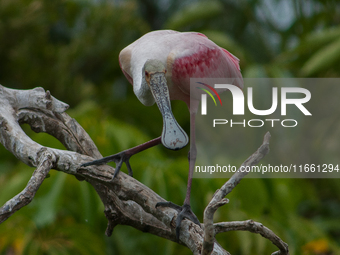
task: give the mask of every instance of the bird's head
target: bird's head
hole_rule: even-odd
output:
[[[147,83],[150,84],[151,80],[151,79],[155,79],[156,77],[165,78],[166,70],[166,69],[162,62],[158,60],[154,59],[150,59],[146,61],[144,65],[144,76]]]
[[[161,61],[154,59],[150,59],[145,62],[143,69],[143,78],[145,82],[151,91],[152,94],[163,117],[163,128],[161,137],[162,143],[165,147],[169,149],[176,150],[180,149],[187,145],[189,140],[187,135],[177,122],[173,115],[171,108],[169,92],[166,79],[166,69],[164,65]]]

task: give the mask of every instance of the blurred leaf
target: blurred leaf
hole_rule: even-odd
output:
[[[0,181],[1,186],[0,199],[0,205],[2,206],[3,204],[23,190],[31,176],[32,176],[32,171],[28,171],[30,168],[24,164],[23,163],[19,163],[16,167],[12,168],[11,172],[16,173],[13,175],[12,173],[7,175],[9,179],[2,179],[5,181]]]
[[[310,58],[304,65],[301,70],[301,72],[304,76],[308,76],[312,75],[321,70],[325,70],[327,68],[338,65],[338,63],[340,59],[340,37],[339,35],[338,39],[322,48],[314,53]]]
[[[198,21],[206,20],[207,19],[212,18],[222,13],[223,7],[219,1],[212,0],[214,1],[202,1],[190,3],[190,4],[181,10],[180,10],[169,19],[165,25],[165,27],[170,29],[179,30],[186,26],[187,26]]]
[[[260,65],[250,65],[243,73],[243,77],[248,78],[257,78],[268,77],[268,75],[266,73],[264,66]]]
[[[329,244],[327,239],[318,239],[308,243],[302,247],[303,253],[304,254],[327,254],[329,251]]]
[[[240,243],[241,244],[240,247],[241,254],[248,255],[252,254],[252,249],[253,251],[252,244],[252,236],[255,234],[245,231],[239,231],[236,233],[240,240],[241,240]]]
[[[307,51],[314,50],[320,48],[324,45],[329,43],[335,40],[340,37],[340,26],[335,26],[337,27],[333,27],[312,33],[306,36],[306,37],[298,48],[299,50],[303,50]]]
[[[332,42],[333,41],[340,37],[340,26],[336,26],[336,27],[327,28],[323,30],[314,32],[314,31],[306,36],[297,47],[296,47],[291,50],[283,52],[280,57],[285,57],[286,59],[289,55],[291,57],[295,55],[300,55],[313,52],[319,49],[325,45]]]
[[[269,202],[268,193],[264,184],[264,180],[255,178],[253,179],[246,179],[242,181],[242,188],[234,189],[232,192],[234,196],[230,196],[230,199],[237,199],[239,202],[243,211],[248,212],[252,212],[253,217],[258,217],[263,214],[263,212],[266,208]]]
[[[58,215],[57,204],[61,193],[67,176],[66,174],[61,172],[57,172],[55,177],[53,178],[49,177],[48,181],[53,182],[49,191],[42,197],[38,199],[36,199],[37,205],[37,211],[34,217],[35,222],[38,227],[42,227],[47,225],[51,223],[55,220],[57,213]]]

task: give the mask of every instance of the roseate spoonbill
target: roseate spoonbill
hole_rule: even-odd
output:
[[[148,148],[162,143],[166,148],[174,150],[180,149],[187,145],[189,139],[187,135],[177,122],[172,114],[170,100],[183,100],[189,108],[190,114],[190,130],[189,171],[186,198],[182,207],[169,202],[158,202],[155,207],[171,207],[178,211],[176,223],[176,237],[179,238],[181,221],[186,217],[200,226],[200,222],[190,208],[190,196],[193,172],[196,158],[195,131],[195,115],[198,108],[199,100],[192,100],[190,106],[190,78],[235,78],[235,86],[243,87],[242,77],[239,66],[239,60],[226,50],[218,46],[201,33],[191,32],[178,32],[170,30],[151,31],[122,50],[119,56],[119,63],[124,74],[133,87],[134,92],[139,100],[146,106],[156,103],[163,117],[163,128],[161,136],[138,146],[110,156],[84,164],[83,166],[96,165],[116,161],[115,177],[118,173],[124,161],[131,176],[132,170],[128,160],[131,156]]]

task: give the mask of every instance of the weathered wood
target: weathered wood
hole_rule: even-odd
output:
[[[153,191],[135,179],[122,172],[112,180],[113,173],[115,169],[107,165],[80,167],[85,163],[102,157],[94,143],[82,127],[64,112],[69,106],[50,95],[49,91],[45,92],[41,87],[30,90],[16,90],[7,88],[0,85],[0,142],[21,161],[28,165],[36,168],[32,176],[24,190],[0,207],[0,223],[7,219],[18,210],[32,201],[36,192],[51,169],[73,175],[79,180],[85,180],[93,186],[103,202],[105,209],[104,213],[108,221],[106,233],[109,237],[117,224],[128,225],[139,230],[153,234],[167,239],[176,242],[175,225],[177,211],[170,208],[155,208],[156,202],[166,201]],[[181,224],[181,233],[179,243],[185,245],[195,254],[201,254],[203,249],[204,231],[204,224],[202,228],[188,220],[183,220]],[[60,150],[43,146],[32,140],[21,128],[22,123],[28,123],[35,132],[45,132],[55,137],[65,146],[67,150]],[[213,254],[230,254],[213,239],[209,239],[209,251]],[[227,201],[223,198],[227,193],[222,186],[211,201],[218,204],[216,208]],[[216,226],[211,223],[209,227],[210,236],[214,236]]]

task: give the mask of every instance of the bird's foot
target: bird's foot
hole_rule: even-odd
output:
[[[114,174],[112,180],[116,177],[119,172],[121,168],[123,163],[125,163],[127,167],[129,175],[132,176],[133,176],[133,172],[129,162],[129,160],[132,155],[133,154],[128,153],[128,151],[122,151],[122,152],[112,155],[105,157],[101,159],[95,160],[81,165],[81,167],[85,167],[93,165],[100,165],[108,163],[114,161],[116,164],[116,166]]]
[[[196,215],[192,212],[191,207],[189,204],[184,203],[184,205],[183,206],[179,206],[171,202],[159,202],[156,204],[156,208],[159,207],[168,207],[174,209],[178,212],[176,222],[176,238],[177,242],[179,240],[180,230],[181,223],[183,219],[188,219],[190,220],[201,227],[201,225]]]
[[[152,147],[161,143],[161,137],[158,137],[147,142],[132,148],[123,151],[119,153],[96,160],[81,165],[81,167],[84,167],[92,165],[99,165],[114,161],[116,165],[115,171],[112,180],[116,177],[120,170],[123,163],[123,161],[126,165],[130,176],[134,176],[129,162],[130,157],[140,152]]]

